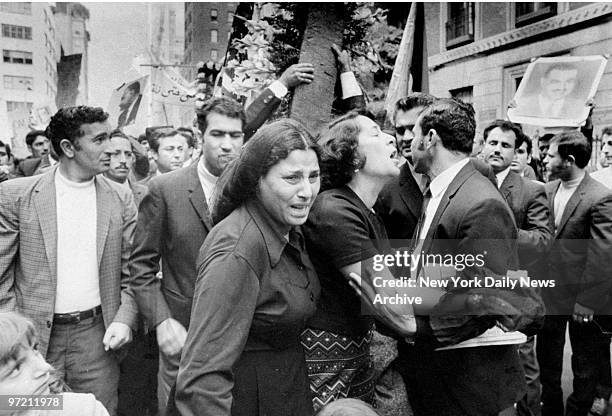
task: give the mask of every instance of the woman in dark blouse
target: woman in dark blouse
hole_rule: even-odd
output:
[[[331,123],[318,142],[321,147],[322,192],[316,199],[304,229],[307,248],[321,282],[321,297],[315,314],[302,335],[302,344],[305,349],[311,388],[314,394],[315,410],[336,399],[350,396],[371,402],[375,382],[369,355],[369,347],[372,334],[373,319],[362,311],[360,298],[348,284],[351,272],[359,275],[371,265],[374,256],[390,250],[384,225],[372,208],[385,183],[400,173],[394,138],[382,132],[377,124],[369,118],[351,112]],[[408,332],[415,332],[416,325],[410,305],[403,305],[401,311]],[[376,275],[393,280],[389,271],[385,269]]]
[[[260,129],[244,148],[240,157],[229,166],[220,179],[217,199],[212,213],[215,226],[208,235],[201,249],[190,325],[181,360],[177,383],[176,406],[181,415],[242,416],[310,416],[313,410],[303,351],[298,339],[307,319],[314,313],[320,289],[314,269],[305,250],[300,226],[305,222],[320,185],[317,148],[311,136],[303,126],[292,120],[281,120]]]

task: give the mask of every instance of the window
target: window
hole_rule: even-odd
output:
[[[0,12],[19,14],[32,15],[31,2],[0,2]]]
[[[472,104],[473,102],[473,86],[468,86],[470,87],[465,87],[452,90],[448,91],[450,92],[451,97],[458,99],[466,103]]]
[[[213,22],[217,21],[218,15],[218,10],[216,9],[211,9],[210,12],[210,17]]]
[[[3,50],[3,62],[8,63],[22,64],[26,64],[30,65],[34,62],[32,60],[34,55],[30,52],[21,51],[7,50]]]
[[[218,31],[215,29],[213,29],[210,31],[211,43],[217,43],[218,41]]]
[[[518,27],[524,26],[543,19],[556,15],[557,9],[557,3],[549,2],[518,2],[514,4],[515,10],[515,26]]]
[[[6,37],[32,40],[32,32],[31,27],[12,25],[6,24],[2,24],[2,37]]]
[[[212,49],[210,55],[211,60],[216,61],[218,58],[218,51],[216,49]]]
[[[33,102],[22,102],[8,101],[6,102],[7,106],[7,112],[22,110],[24,109],[30,112],[33,106]]]
[[[15,89],[28,90],[32,90],[33,77],[14,76],[8,75],[4,75],[4,89]]]
[[[468,2],[453,2],[448,4],[448,20],[446,24],[446,44],[447,48],[457,47],[474,41],[474,3]]]

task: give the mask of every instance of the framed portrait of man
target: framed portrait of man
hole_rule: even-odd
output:
[[[566,56],[550,58],[539,58],[530,63],[518,88],[508,112],[508,117],[512,122],[536,125],[544,127],[558,127],[565,126],[576,127],[584,124],[589,114],[589,101],[593,99],[595,95],[607,62],[607,58],[603,56],[591,56],[571,57]]]
[[[114,127],[121,128],[126,132],[132,128],[138,131],[142,131],[146,125],[146,108],[143,102],[143,96],[147,84],[148,76],[142,77],[125,82],[112,93],[108,107],[109,119]]]

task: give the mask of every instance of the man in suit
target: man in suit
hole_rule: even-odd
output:
[[[484,266],[475,265],[456,272],[462,281],[471,281],[479,276],[506,275],[507,271],[517,269],[516,227],[512,214],[498,190],[489,180],[478,173],[469,159],[475,132],[474,110],[470,105],[451,99],[441,99],[424,109],[416,121],[411,149],[415,172],[428,175],[431,180],[415,236],[418,243],[415,249],[417,253],[484,256]],[[493,416],[512,405],[525,394],[524,376],[515,346],[483,346],[435,351],[440,345],[433,334],[428,317],[417,316],[417,334],[413,345],[399,343],[398,349],[403,350],[397,367],[402,374],[415,416]],[[483,330],[496,324],[494,316],[480,317]]]
[[[140,93],[141,87],[139,81],[134,81],[126,87],[121,97],[119,105],[119,114],[116,127],[120,128],[134,123],[138,113],[140,103],[143,95]]]
[[[116,129],[110,133],[110,149],[111,157],[109,170],[104,173],[104,176],[113,182],[119,184],[132,192],[136,206],[139,206],[147,191],[147,187],[129,179],[129,177],[136,159],[136,153],[144,154],[144,150],[137,141],[131,138],[120,130]]]
[[[411,144],[414,137],[413,130],[419,115],[423,110],[434,102],[436,98],[428,94],[420,93],[413,93],[399,100],[395,106],[394,125],[398,151],[406,161],[400,168],[400,175],[389,182],[383,189],[375,206],[375,210],[383,219],[389,239],[404,240],[411,238],[421,213],[423,197],[422,191],[427,187],[430,180],[426,175],[414,171],[411,150]],[[496,179],[492,169],[485,163],[475,158],[470,158],[471,162],[478,171],[495,183]],[[404,242],[396,242],[401,246]]]
[[[550,65],[546,70],[540,81],[540,92],[536,95],[532,95],[524,97],[519,101],[517,110],[521,114],[532,117],[553,118],[571,118],[577,111],[586,106],[586,102],[582,102],[575,98],[570,97],[577,82],[578,68],[568,63],[556,63]]]
[[[141,204],[132,259],[132,284],[140,310],[150,328],[156,328],[158,345],[160,350],[160,368],[158,380],[158,397],[161,414],[165,409],[170,389],[175,382],[181,353],[189,323],[192,299],[195,283],[197,254],[212,224],[209,213],[209,206],[217,178],[228,163],[238,156],[244,141],[245,116],[241,106],[235,101],[225,98],[214,98],[207,103],[198,115],[199,128],[203,133],[203,144],[202,155],[198,162],[184,168],[153,178],[149,183],[149,191]],[[161,259],[163,279],[157,278]]]
[[[567,399],[565,416],[586,415],[590,407],[593,414],[606,414],[606,405],[611,392],[609,340],[601,331],[610,331],[610,297],[612,286],[609,268],[612,258],[612,195],[606,187],[590,177],[585,169],[591,156],[591,146],[583,134],[577,131],[559,133],[552,139],[544,160],[551,182],[546,184],[554,238],[548,260],[549,279],[555,279],[556,287],[542,290],[542,296],[546,304],[547,314],[544,326],[538,336],[537,353],[541,371],[542,393],[542,416],[563,415],[563,394],[561,388],[561,379],[566,328],[569,321],[569,334],[572,350],[573,391]]]
[[[519,125],[503,120],[497,120],[484,129],[483,134],[485,142],[483,149],[484,160],[492,167],[496,175],[499,188],[513,213],[518,229],[519,266],[521,270],[527,270],[529,276],[536,279],[543,278],[541,258],[546,255],[551,238],[551,232],[549,228],[549,212],[548,203],[543,185],[523,177],[511,168],[517,150],[525,145],[527,139]],[[532,335],[527,342],[519,346],[519,355],[526,375],[527,393],[517,405],[517,415],[522,416],[537,416],[541,415],[540,402],[540,393],[539,368],[535,353],[535,339]]]
[[[57,370],[66,383],[75,391],[93,393],[105,406],[111,415],[116,414],[119,369],[116,351],[129,342],[136,323],[137,307],[130,290],[128,264],[137,212],[131,192],[111,185],[104,177],[97,175],[108,170],[110,164],[108,115],[100,108],[80,106],[62,108],[52,117],[46,132],[60,160],[58,167],[43,175],[12,180],[0,185],[0,311],[18,310],[34,321],[39,335],[39,351]]]

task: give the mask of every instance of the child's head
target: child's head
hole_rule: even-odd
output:
[[[378,416],[378,413],[369,405],[362,401],[357,399],[348,398],[346,399],[341,399],[331,402],[321,409],[316,416]]]
[[[49,394],[49,386],[51,379],[51,367],[36,349],[37,336],[34,326],[30,320],[14,312],[0,313],[0,395],[16,395]]]

